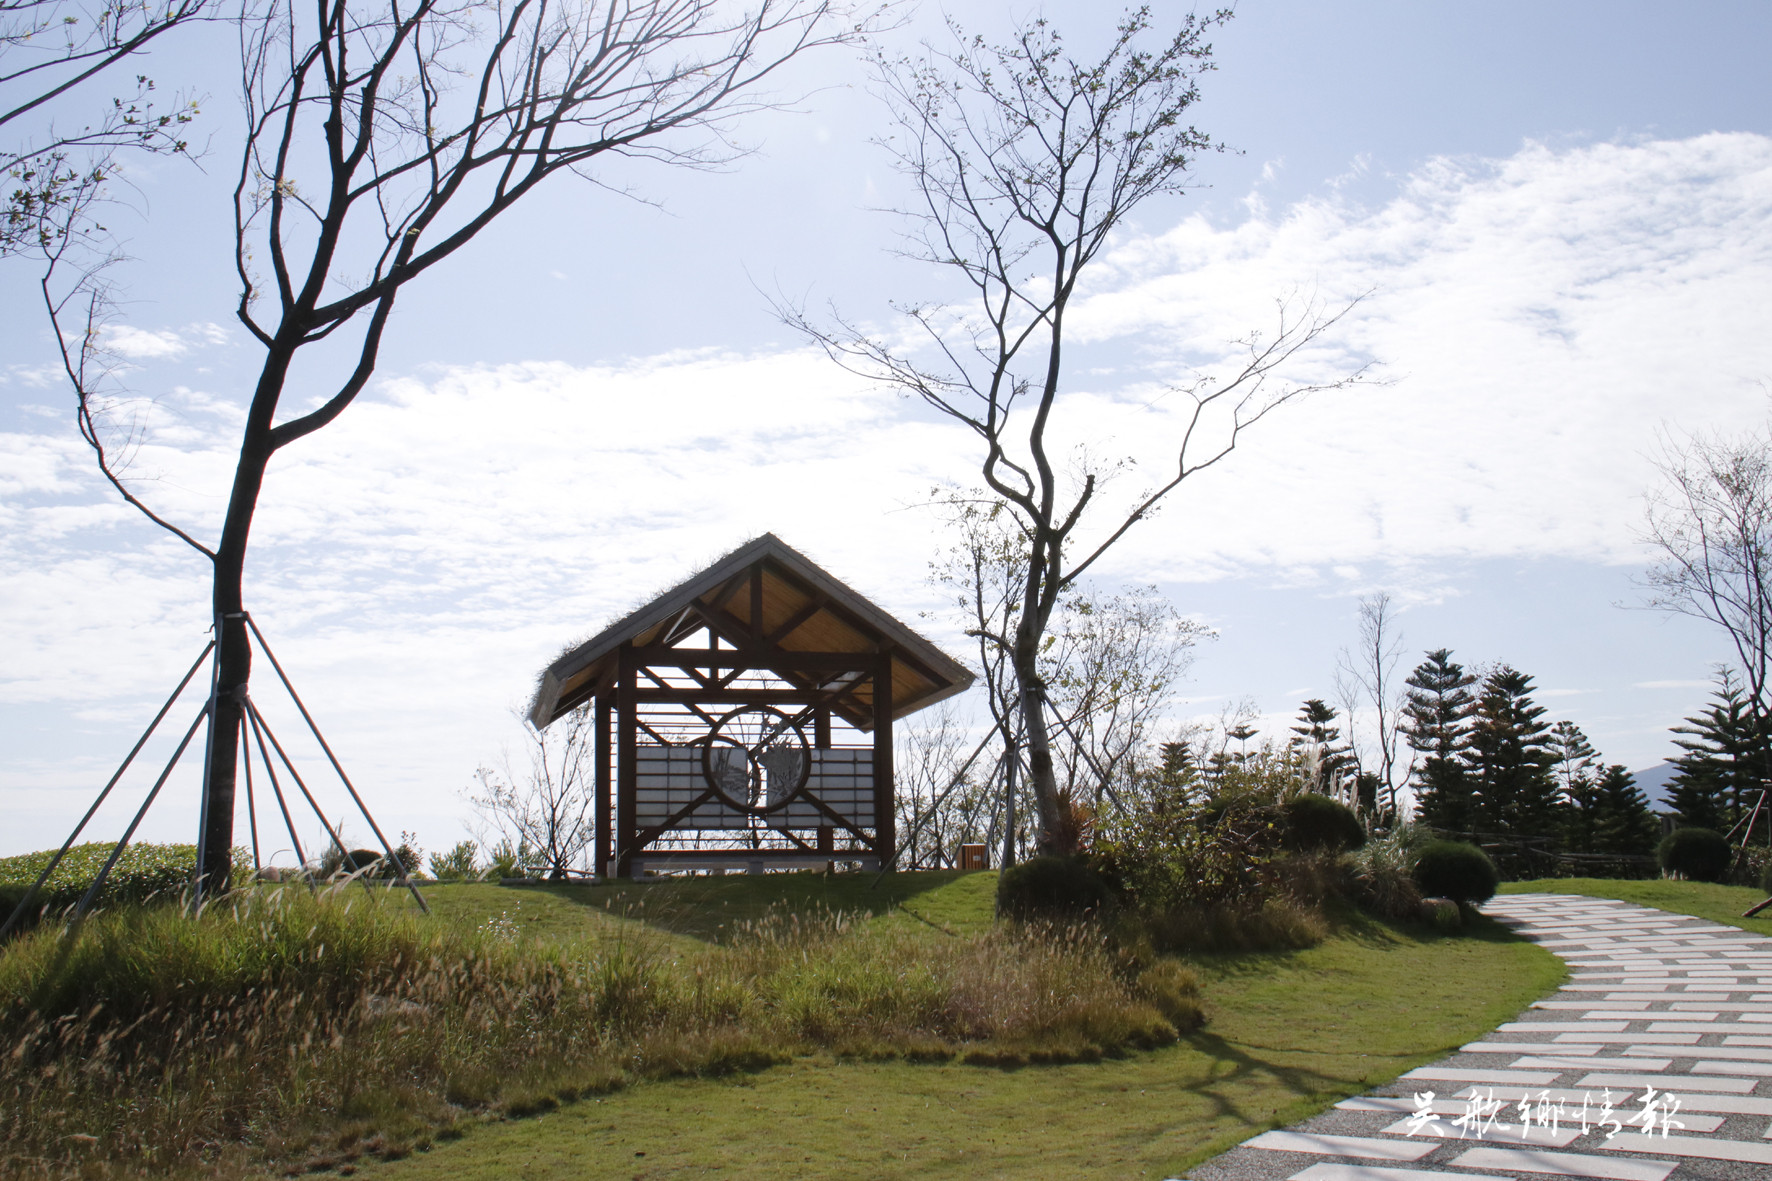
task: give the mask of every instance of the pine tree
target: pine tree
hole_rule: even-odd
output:
[[[1673,727],[1673,733],[1690,737],[1674,739],[1684,753],[1674,761],[1679,769],[1670,781],[1669,799],[1684,825],[1728,831],[1751,810],[1758,796],[1766,764],[1763,740],[1755,736],[1760,728],[1755,725],[1751,700],[1730,669],[1719,667],[1711,703],[1702,713],[1686,719],[1686,725]]]
[[[1319,792],[1333,792],[1345,777],[1354,771],[1354,761],[1350,745],[1341,742],[1340,729],[1332,725],[1339,712],[1320,699],[1307,699],[1300,711],[1298,724],[1290,728],[1294,736],[1288,744],[1295,748],[1317,750],[1316,782],[1312,784],[1312,789]]]
[[[1553,835],[1562,828],[1563,813],[1552,768],[1556,759],[1549,746],[1549,726],[1541,720],[1545,711],[1531,701],[1532,678],[1504,664],[1484,678],[1471,718],[1470,735],[1462,760],[1475,792],[1478,827],[1484,831],[1522,837]]]
[[[1659,833],[1659,823],[1649,810],[1647,800],[1628,771],[1621,765],[1615,764],[1605,768],[1596,784],[1595,824],[1594,829],[1595,851],[1628,855],[1649,855],[1654,851]]]
[[[1469,718],[1475,703],[1469,689],[1476,679],[1451,659],[1450,649],[1430,651],[1405,682],[1408,687],[1402,731],[1410,747],[1423,756],[1415,771],[1418,818],[1427,825],[1446,832],[1469,832],[1475,825],[1475,803],[1460,758],[1468,737]]]
[[[1549,752],[1555,759],[1552,769],[1565,811],[1565,823],[1562,834],[1565,847],[1571,852],[1590,853],[1600,850],[1598,834],[1600,797],[1597,753],[1578,726],[1567,720],[1554,724],[1549,735]]]

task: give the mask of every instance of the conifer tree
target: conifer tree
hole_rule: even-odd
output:
[[[1403,735],[1412,749],[1423,756],[1415,771],[1418,819],[1429,826],[1447,832],[1468,832],[1474,828],[1475,805],[1461,759],[1468,736],[1469,717],[1476,701],[1469,690],[1476,679],[1451,659],[1449,648],[1426,652],[1426,659],[1414,669],[1406,682],[1408,689],[1404,710]]]
[[[1639,856],[1648,855],[1654,851],[1659,833],[1659,824],[1649,809],[1644,793],[1636,786],[1633,776],[1621,765],[1615,764],[1605,768],[1594,786],[1596,796],[1594,833],[1595,851]]]
[[[1478,827],[1484,831],[1518,837],[1534,837],[1558,833],[1564,815],[1552,770],[1557,758],[1550,748],[1549,725],[1542,721],[1545,710],[1531,701],[1532,678],[1504,664],[1485,676],[1471,717],[1470,734],[1462,761],[1475,793]]]
[[[1316,782],[1311,785],[1314,791],[1327,793],[1334,792],[1343,779],[1354,770],[1354,760],[1350,744],[1341,742],[1340,729],[1332,724],[1339,715],[1337,710],[1320,699],[1307,699],[1300,710],[1298,724],[1291,727],[1292,737],[1288,744],[1295,748],[1317,750]]]
[[[1599,761],[1597,753],[1579,727],[1566,719],[1552,726],[1548,747],[1556,761],[1552,769],[1565,810],[1564,845],[1571,852],[1589,853],[1601,851],[1598,835],[1599,813]]]
[[[1684,825],[1728,831],[1751,810],[1758,796],[1765,764],[1764,739],[1754,721],[1752,702],[1731,669],[1721,666],[1716,673],[1718,685],[1707,708],[1672,730],[1677,736],[1675,743],[1684,753],[1674,761],[1679,769],[1670,781],[1669,799]]]

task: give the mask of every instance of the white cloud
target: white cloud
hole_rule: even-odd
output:
[[[153,331],[136,328],[128,325],[118,325],[105,330],[102,337],[105,347],[123,356],[136,360],[176,358],[188,351],[188,343],[177,333],[170,330]]]
[[[1237,453],[1132,533],[1104,577],[1173,580],[1248,575],[1303,587],[1397,571],[1421,600],[1452,594],[1433,567],[1446,559],[1547,556],[1633,561],[1635,498],[1652,474],[1643,454],[1658,423],[1731,425],[1765,414],[1758,378],[1772,373],[1772,342],[1758,321],[1772,275],[1772,139],[1740,135],[1556,151],[1534,145],[1501,162],[1433,162],[1376,211],[1317,200],[1220,229],[1197,220],[1119,245],[1078,317],[1080,384],[1055,416],[1055,436],[1139,461],[1106,495],[1125,498],[1167,467],[1179,409],[1162,384],[1223,356],[1222,341],[1262,323],[1275,293],[1313,282],[1329,296],[1377,289],[1342,335],[1346,351],[1383,357],[1397,384],[1302,402],[1260,426]],[[425,372],[389,379],[328,428],[278,455],[267,478],[248,569],[249,603],[351,766],[395,815],[449,814],[472,766],[496,754],[511,706],[558,647],[747,538],[772,529],[908,620],[933,606],[922,575],[941,538],[918,502],[938,479],[973,480],[971,440],[920,407],[859,384],[809,350],[749,355],[689,352],[597,369],[547,363]],[[195,654],[208,628],[201,559],[140,521],[100,484],[66,423],[43,420],[0,437],[0,632],[9,638],[0,696],[14,708],[90,713],[110,744]],[[143,496],[202,537],[220,523],[242,411],[235,402],[169,381],[133,460]],[[190,343],[222,343],[226,329],[196,326],[120,338],[174,371]],[[45,777],[42,757],[22,752],[0,767],[6,789],[74,787],[85,765]]]

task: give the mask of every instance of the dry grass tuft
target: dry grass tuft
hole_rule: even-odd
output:
[[[751,1072],[808,1052],[911,1060],[1078,1061],[1169,1042],[1200,1021],[1195,981],[1173,961],[1116,956],[1093,927],[1006,927],[959,939],[837,915],[773,915],[743,927],[728,947],[686,952],[634,926],[613,937],[544,942],[525,939],[495,921],[477,929],[427,922],[362,896],[316,896],[296,887],[244,894],[192,920],[172,906],[126,908],[96,915],[76,930],[41,929],[0,950],[0,1171],[10,1176],[230,1175],[264,1168],[329,1169],[367,1157],[398,1158],[444,1136],[462,1117],[488,1109],[519,1117],[647,1077]]]

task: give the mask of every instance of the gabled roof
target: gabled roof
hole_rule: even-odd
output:
[[[742,577],[754,566],[760,566],[762,620],[770,645],[785,652],[870,653],[891,649],[893,718],[903,717],[965,690],[974,680],[973,674],[943,651],[772,534],[766,532],[560,656],[543,671],[528,713],[532,724],[542,729],[615,680],[618,649],[626,642],[642,647],[670,642],[686,611],[719,613],[749,579]],[[867,730],[872,712],[868,691],[850,695],[857,710],[847,718]],[[746,615],[750,597],[743,596]]]

